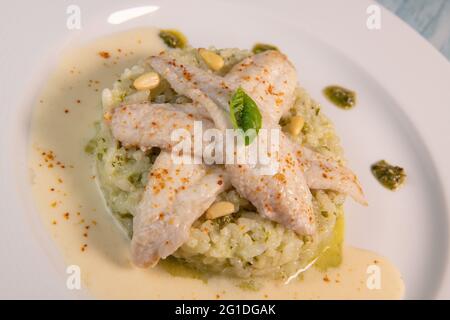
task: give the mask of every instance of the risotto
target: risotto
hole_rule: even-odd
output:
[[[241,278],[264,276],[279,278],[287,278],[314,262],[325,267],[339,265],[343,230],[343,212],[342,208],[345,196],[336,192],[319,190],[313,192],[313,208],[318,230],[314,236],[301,236],[279,224],[262,217],[248,200],[242,197],[232,188],[220,194],[216,201],[227,201],[233,203],[236,209],[233,214],[215,219],[207,219],[204,214],[191,226],[189,239],[172,255],[172,260],[204,272],[219,273]],[[86,145],[86,151],[95,157],[98,182],[110,211],[121,227],[131,239],[133,232],[133,218],[147,182],[148,173],[160,151],[157,147],[146,151],[130,147],[126,148],[112,136],[111,129],[102,120],[96,124],[98,134]],[[292,137],[296,143],[306,146],[343,164],[342,150],[332,124],[321,111],[320,105],[313,100],[303,88],[296,88],[296,100],[288,115],[280,119],[280,124],[286,128],[292,117],[300,116],[304,121],[300,134]],[[177,94],[163,78],[157,89],[137,91],[133,86],[133,81],[141,75],[152,70],[147,60],[143,61],[123,71],[118,80],[102,92],[102,108],[106,118],[112,109],[124,103],[152,102],[157,103],[185,103],[191,101],[187,97]],[[250,51],[235,49],[222,49],[208,48],[223,58],[224,65],[217,73],[224,76],[235,64],[252,55]],[[172,49],[172,54],[182,63],[196,66],[205,70],[209,68],[201,58],[197,49],[187,47],[183,49]]]

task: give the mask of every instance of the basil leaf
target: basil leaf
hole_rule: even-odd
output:
[[[251,97],[247,95],[243,89],[240,86],[235,92],[232,97],[229,103],[230,109],[230,117],[234,128],[243,130],[245,134],[245,145],[249,145],[254,139],[258,133],[261,128],[262,122],[262,117],[257,104],[253,101]],[[247,131],[253,129],[256,134],[247,133]]]

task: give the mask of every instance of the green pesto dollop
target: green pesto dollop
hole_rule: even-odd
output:
[[[385,187],[389,189],[394,191],[404,184],[407,176],[405,170],[398,166],[394,166],[390,164],[384,160],[380,160],[371,166],[371,170],[376,179]]]
[[[279,49],[275,46],[268,44],[260,43],[258,43],[253,46],[252,51],[255,55],[256,54],[266,51],[270,50],[274,50],[279,51]]]
[[[348,89],[338,86],[327,86],[323,91],[324,95],[334,104],[339,107],[343,109],[350,109],[354,107],[356,103],[356,93]]]
[[[167,29],[163,30],[160,30],[159,35],[159,36],[168,47],[173,48],[181,48],[181,49],[185,47],[187,43],[187,39],[184,34],[177,30],[173,29]]]

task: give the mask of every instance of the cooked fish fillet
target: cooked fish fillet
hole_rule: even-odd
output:
[[[260,175],[260,165],[236,164],[227,164],[224,169],[217,167],[208,167],[202,164],[179,164],[174,162],[170,151],[175,146],[170,137],[174,129],[185,129],[192,136],[194,132],[194,121],[200,121],[204,129],[218,128],[222,131],[231,127],[228,106],[231,96],[238,87],[242,87],[258,105],[263,120],[262,127],[266,129],[279,129],[279,120],[293,104],[298,83],[295,69],[283,54],[276,51],[268,51],[245,59],[234,67],[224,78],[195,67],[181,64],[165,53],[149,59],[150,65],[167,80],[175,91],[192,99],[194,103],[184,104],[142,104],[124,105],[114,110],[110,124],[113,136],[127,146],[134,146],[146,149],[157,146],[163,150],[156,160],[149,174],[149,180],[133,221],[132,260],[139,267],[153,266],[161,259],[173,254],[188,238],[192,223],[200,217],[215,200],[217,195],[233,185],[241,195],[252,202],[260,214],[289,228],[300,234],[314,234],[316,228],[310,189],[331,189],[351,196],[360,203],[366,203],[362,190],[356,177],[352,172],[335,161],[294,143],[280,130],[278,151],[267,155],[279,165],[276,175]],[[248,155],[252,150],[248,146],[244,151]]]
[[[198,68],[191,66],[186,66],[179,63],[168,55],[163,52],[160,56],[150,57],[148,61],[151,66],[167,80],[175,91],[188,97],[198,104],[202,106],[214,123],[217,128],[221,130],[232,127],[228,114],[228,101],[231,91],[217,90],[221,82],[221,78]],[[211,96],[207,95],[201,90],[210,90]],[[194,73],[197,74],[193,80]],[[213,100],[215,98],[219,100]],[[219,105],[216,103],[219,101]]]
[[[195,118],[192,116],[197,110],[195,105],[141,104],[125,106],[113,113],[111,125],[113,134],[116,139],[127,145],[134,145],[142,148],[161,147],[159,148],[170,150],[173,143],[170,136],[171,121],[178,121],[176,126],[185,128],[192,133],[191,129],[193,128],[195,119],[203,122],[203,128],[209,128],[213,127],[211,122],[203,118],[201,114],[196,114]],[[327,158],[306,148],[302,148],[294,143],[294,148],[298,148],[296,154],[300,162],[307,158],[307,160],[304,164],[304,170],[308,187],[311,189],[327,189],[332,190],[349,195],[356,201],[362,204],[367,204],[357,178],[350,170],[345,167],[338,165],[336,161]],[[148,128],[157,130],[156,134],[147,134]],[[176,109],[176,116],[173,114]],[[213,163],[208,158],[209,163]],[[301,157],[298,156],[300,154],[304,155]],[[137,118],[139,122],[135,122]],[[164,125],[168,123],[168,127]]]
[[[207,93],[208,97],[227,112],[229,101],[234,91],[240,86],[251,96],[258,105],[264,119],[264,125],[267,127],[278,124],[279,119],[285,114],[292,105],[295,97],[294,92],[298,84],[296,73],[295,69],[286,56],[277,51],[267,51],[245,59],[230,70],[225,77],[221,77],[192,66],[180,64],[167,53],[163,53],[158,57],[150,57],[149,62],[153,68],[163,74],[177,92],[181,92],[185,82],[189,82],[195,84],[190,89],[196,95],[198,101],[200,93]]]
[[[326,157],[321,154],[304,147],[298,147],[298,151],[299,161],[304,161],[305,169],[305,175],[310,189],[329,190],[333,190],[352,197],[354,200],[363,205],[368,205],[361,186],[356,175],[351,170],[344,166],[339,165],[335,160]],[[303,157],[299,156],[303,153]]]
[[[277,51],[270,50],[247,58],[234,66],[224,78],[224,83],[231,88],[240,86],[251,96],[258,106],[263,117],[265,127],[277,127],[281,116],[287,112],[294,102],[295,96],[295,90],[298,85],[297,73],[294,67],[284,54]]]
[[[214,127],[213,123],[209,120],[207,112],[200,106],[193,104],[144,104],[125,105],[115,110],[112,116],[111,127],[113,136],[127,146],[135,146],[145,149],[153,147],[158,147],[169,151],[174,143],[171,139],[170,135],[173,125],[180,128],[184,128],[193,134],[194,121],[201,121],[204,129],[208,129]],[[310,189],[333,190],[350,196],[356,201],[362,204],[367,204],[360,184],[355,174],[349,169],[340,165],[335,161],[296,143],[292,142],[298,160],[301,164],[306,178],[307,184]],[[207,159],[208,163],[212,163],[212,159]],[[210,141],[205,141],[204,146]]]
[[[241,86],[247,90],[249,95],[258,103],[263,119],[262,128],[277,128],[278,124],[275,120],[282,113],[282,109],[293,100],[294,90],[297,83],[295,70],[289,71],[293,67],[281,53],[263,53],[245,60],[230,71],[236,82],[230,85],[218,76],[215,80],[213,75],[198,68],[181,64],[171,57],[163,55],[149,59],[151,66],[165,78],[177,92],[183,94],[205,107],[217,127],[221,129],[231,128],[228,118],[228,99],[234,88]],[[260,175],[260,171],[249,165],[244,164],[225,165],[232,184],[242,196],[251,201],[261,215],[280,223],[300,234],[311,234],[315,232],[315,220],[312,207],[312,196],[292,148],[281,138],[279,152],[268,156],[279,164],[278,174],[271,176]],[[216,89],[217,84],[221,85],[220,90]]]
[[[246,59],[237,65],[229,72],[225,78],[225,83],[240,83],[244,89],[257,99],[257,104],[266,108],[268,115],[272,117],[273,124],[277,126],[281,116],[287,112],[294,102],[294,91],[297,85],[295,70],[285,56],[275,51],[268,51],[263,54],[256,55]],[[291,143],[293,149],[302,168],[305,173],[307,183],[310,189],[327,189],[337,191],[341,193],[349,195],[356,201],[364,205],[367,205],[361,186],[355,174],[349,169],[339,164],[335,161],[296,143]],[[269,83],[265,82],[265,75],[269,72],[276,74],[270,78],[289,79],[290,80],[274,81]],[[251,79],[258,79],[255,84]]]
[[[171,136],[172,132],[177,129],[184,129],[192,135],[194,134],[194,121],[201,121],[202,129],[205,130],[214,128],[214,124],[209,120],[204,118],[198,107],[194,104],[180,104],[176,105],[166,104],[153,104],[145,103],[141,104],[124,105],[115,109],[112,114],[111,125],[112,135],[126,146],[136,146],[142,149],[148,149],[152,147],[158,147],[164,149],[171,149],[178,141],[172,141]]]
[[[228,184],[223,180],[224,172],[218,168],[208,170],[202,165],[174,164],[170,153],[162,151],[156,160],[149,174],[149,181],[133,221],[133,234],[131,246],[132,258],[134,264],[140,267],[154,266],[159,260],[172,254],[187,240],[192,223],[200,217],[214,201],[219,193],[228,188]]]

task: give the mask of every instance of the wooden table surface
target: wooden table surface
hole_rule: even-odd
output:
[[[450,0],[377,0],[378,2],[404,20],[429,41],[450,61]]]

